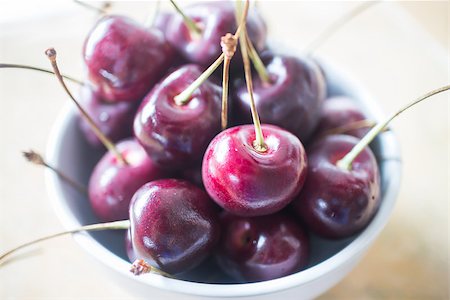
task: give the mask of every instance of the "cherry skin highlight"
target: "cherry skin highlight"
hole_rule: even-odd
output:
[[[307,158],[303,146],[296,136],[276,126],[263,124],[262,131],[267,148],[266,152],[259,152],[254,149],[255,133],[253,125],[245,125],[233,127],[223,131],[213,139],[204,155],[202,171],[203,182],[206,190],[213,200],[227,211],[240,216],[257,216],[270,214],[280,210],[292,201],[301,189],[305,180],[307,168]]]
[[[313,61],[307,60],[299,57],[276,54],[270,51],[265,51],[261,56],[271,81],[270,83],[264,83],[258,76],[254,76],[253,81],[253,90],[256,107],[262,123],[277,125],[289,131],[299,137],[302,142],[306,141],[310,137],[319,121],[320,111],[325,95],[325,83],[322,75],[320,71]],[[235,89],[236,109],[236,114],[239,115],[240,123],[251,123],[250,104],[250,99],[244,79],[237,79],[234,84]]]
[[[123,102],[114,103],[106,102],[100,98],[98,94],[88,85],[83,85],[80,90],[79,103],[91,117],[102,132],[113,142],[117,142],[132,135],[132,127],[134,116],[137,110],[137,103]],[[89,144],[97,148],[103,147],[102,143],[98,138],[87,121],[81,116],[79,118],[79,126]]]
[[[107,152],[96,165],[90,177],[88,189],[89,198],[94,212],[100,220],[105,222],[128,219],[128,214],[129,204],[134,193],[144,184],[149,181],[165,177],[166,173],[161,170],[147,155],[145,151],[135,139],[128,139],[120,142],[116,145],[117,149],[127,161],[128,165],[123,165],[111,151]]]
[[[195,91],[189,101],[185,104],[180,105],[175,102],[174,97],[188,87],[201,73],[200,67],[193,65],[185,65],[176,70],[164,79],[146,96],[137,112],[134,122],[134,133],[137,139],[142,145],[153,160],[165,168],[175,169],[179,170],[199,163],[207,146],[212,139],[220,130],[221,96],[221,88],[207,80]]]
[[[326,100],[323,105],[318,127],[315,134],[316,136],[320,136],[328,131],[348,125],[358,121],[366,120],[367,118],[365,115],[355,102],[348,98],[340,96],[342,97],[333,97]],[[344,133],[361,139],[366,135],[370,128],[366,127],[367,128],[360,128],[350,130]]]
[[[232,215],[228,213],[224,213],[221,217],[223,231],[216,256],[218,262],[222,269],[232,277],[238,280],[246,282],[251,281],[260,281],[273,279],[285,276],[296,272],[305,267],[308,261],[309,253],[309,240],[303,229],[300,226],[292,217],[283,213],[278,213],[273,215],[258,217],[241,217]]]
[[[134,195],[130,205],[131,236],[132,246],[136,257],[146,260],[150,264],[170,274],[177,274],[193,268],[199,264],[212,253],[220,237],[220,224],[217,208],[205,192],[187,181],[172,179],[164,179],[150,182],[141,187]]]
[[[191,34],[183,19],[180,15],[174,15],[167,26],[166,35],[169,42],[184,56],[187,61],[198,64],[204,67],[211,65],[222,53],[222,49],[220,45],[221,37],[228,33],[234,33],[237,28],[234,1],[214,1],[210,2],[197,3],[187,6],[183,9],[184,13],[194,21],[202,31],[198,36]],[[256,9],[251,9],[248,14],[247,21],[247,29],[250,39],[257,50],[260,51],[264,48],[267,28],[263,20]],[[233,61],[239,60],[242,61],[240,54],[236,54]]]
[[[112,102],[123,101],[139,101],[164,74],[165,70],[169,68],[174,57],[174,52],[172,48],[166,41],[163,35],[159,30],[146,28],[126,17],[120,16],[106,16],[99,20],[86,39],[83,50],[83,57],[87,68],[89,80],[98,86],[100,96],[105,100]]]
[[[350,236],[358,232],[368,224],[378,209],[380,202],[380,177],[376,160],[371,150],[367,148],[354,160],[351,170],[344,170],[336,166],[336,162],[344,157],[358,142],[357,138],[346,135],[331,135],[312,144],[308,151],[309,166],[307,180],[298,198],[293,201],[293,209],[309,228],[312,231],[321,236],[328,238],[342,238]]]

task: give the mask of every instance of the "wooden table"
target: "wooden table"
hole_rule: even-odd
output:
[[[363,260],[348,277],[320,299],[448,299],[449,266],[448,262],[449,130],[449,94],[439,96],[400,117],[393,125],[401,143],[404,168],[403,181],[397,205],[387,226]],[[368,88],[386,112],[391,112],[420,94],[449,82],[449,67],[448,2],[424,2],[379,3],[352,21],[322,46],[317,53],[343,66]],[[42,169],[28,164],[21,157],[21,151],[31,148],[44,152],[50,129],[60,109],[68,100],[54,78],[47,75],[19,70],[0,70],[0,77],[0,252],[35,237],[62,230],[61,226],[47,198]],[[128,288],[108,279],[108,275],[68,237],[48,242],[26,253],[24,257],[0,268],[0,299],[86,299],[90,298],[121,299],[134,297]],[[69,2],[49,4],[37,2],[26,5],[6,2],[0,2],[0,61],[50,67],[43,51],[51,45],[58,50],[60,66],[63,72],[81,78],[83,73],[81,50],[83,40],[96,18],[95,14]],[[259,4],[269,25],[271,36],[300,50],[333,20],[356,5],[356,2],[275,2],[263,1]],[[142,20],[152,11],[154,3],[116,3],[113,12],[123,12]]]

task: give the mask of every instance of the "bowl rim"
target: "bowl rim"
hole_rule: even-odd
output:
[[[131,279],[153,287],[168,291],[197,296],[218,297],[242,297],[268,294],[316,281],[326,274],[331,273],[342,267],[356,256],[364,252],[385,226],[393,209],[400,185],[401,169],[400,152],[398,142],[394,134],[390,131],[380,134],[378,138],[382,144],[389,143],[391,157],[381,159],[379,163],[389,175],[389,184],[385,188],[384,195],[377,213],[367,227],[349,244],[332,256],[318,264],[296,273],[284,277],[266,281],[251,283],[229,284],[215,284],[192,282],[176,279],[168,278],[154,274],[147,274],[139,276],[134,276],[128,271],[130,264],[110,251],[88,234],[77,234],[73,236],[77,243],[87,252],[104,264],[125,276]],[[62,200],[65,196],[61,180],[53,171],[45,170],[46,185],[52,205],[63,226],[67,229],[72,229],[84,225],[74,216],[66,202]],[[57,166],[61,153],[58,152],[62,145],[66,129],[77,116],[72,104],[67,104],[57,118],[53,126],[47,146],[46,157],[50,164]],[[339,68],[339,74],[345,78],[345,83],[352,87],[353,92],[364,107],[368,109],[378,122],[383,116],[378,105],[367,92],[344,71]]]

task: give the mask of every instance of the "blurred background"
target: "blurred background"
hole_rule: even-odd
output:
[[[403,176],[402,186],[394,212],[387,226],[362,261],[348,276],[320,299],[449,299],[449,275],[449,103],[450,95],[442,94],[404,114],[392,124],[402,146]],[[355,77],[375,98],[386,113],[390,113],[419,95],[450,82],[449,37],[449,1],[387,1],[375,5],[348,23],[317,50],[315,55],[331,61]],[[0,252],[31,239],[63,229],[48,200],[43,175],[43,169],[26,163],[20,152],[32,148],[44,154],[52,125],[63,106],[70,102],[53,76],[24,70],[11,70],[1,69],[0,75]],[[50,2],[32,1],[0,1],[0,62],[25,64],[51,68],[43,51],[51,45],[58,50],[59,63],[63,73],[82,79],[83,71],[81,48],[88,32],[98,17],[96,13],[69,1]],[[26,257],[0,268],[0,299],[78,299],[99,298],[116,299],[133,298],[133,292],[114,281],[110,281],[107,273],[68,236],[39,245]],[[267,21],[270,39],[279,40],[300,52],[323,30],[342,15],[361,3],[357,1],[259,1],[258,5]],[[115,2],[111,12],[129,15],[142,22],[154,11],[155,2]],[[165,2],[162,9],[172,9]],[[102,2],[90,2],[98,7]]]

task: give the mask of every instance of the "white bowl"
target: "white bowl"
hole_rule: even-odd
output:
[[[283,297],[299,299],[311,299],[326,291],[343,278],[359,261],[386,224],[392,211],[399,188],[401,165],[397,140],[391,131],[386,131],[378,136],[371,146],[378,160],[381,175],[382,201],[378,212],[367,228],[353,237],[337,241],[329,241],[312,236],[311,250],[312,254],[310,266],[303,271],[281,278],[263,282],[240,284],[216,284],[194,282],[198,277],[191,273],[185,276],[187,280],[171,279],[151,274],[136,277],[129,272],[130,263],[126,259],[123,243],[123,232],[102,232],[75,235],[74,239],[89,253],[109,268],[117,272],[121,284],[127,285],[133,293],[149,296],[154,299],[184,299],[244,297],[242,299],[273,299],[273,297]],[[50,163],[83,183],[87,183],[90,172],[101,154],[92,150],[85,142],[78,128],[75,111],[72,106],[68,106],[60,115],[55,124],[51,135],[46,156]],[[92,212],[88,201],[65,183],[51,171],[47,171],[46,176],[47,187],[56,212],[64,226],[68,229],[98,222]],[[379,108],[366,92],[351,80],[349,76],[322,62],[330,84],[329,93],[336,95],[348,95],[359,101],[361,105],[373,119],[378,120],[383,117]]]

